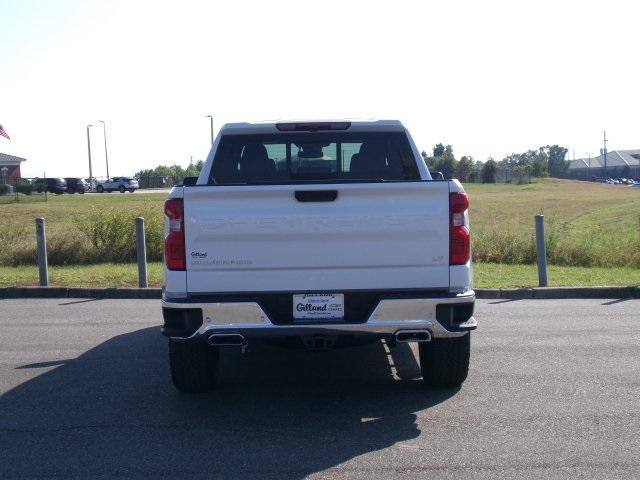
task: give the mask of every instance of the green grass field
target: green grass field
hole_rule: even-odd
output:
[[[20,201],[7,204],[0,204],[0,214],[4,221],[0,231],[0,265],[12,265],[33,264],[36,260],[35,217],[44,217],[46,221],[49,265],[82,264],[135,261],[135,216],[145,217],[148,256],[149,260],[160,260],[162,253],[162,237],[163,203],[167,195],[163,192],[136,194],[125,193],[70,195],[49,195],[46,202],[34,196],[23,196]]]
[[[156,210],[158,215],[162,215],[162,206],[167,194],[163,193],[145,193],[137,194],[124,193],[98,194],[48,195],[46,203],[41,195],[20,196],[20,201],[0,204],[0,211],[5,225],[9,227],[25,227],[34,229],[35,218],[41,216],[46,218],[48,235],[56,235],[76,227],[75,220],[89,217],[93,209],[121,209],[139,212],[145,212],[150,209]],[[14,200],[15,196],[7,197]]]
[[[534,216],[541,212],[545,217],[548,259],[551,264],[573,266],[632,266],[640,269],[640,189],[621,186],[567,180],[547,179],[535,183],[522,185],[486,184],[468,184],[464,186],[470,196],[474,260],[482,262],[520,264],[535,263]]]
[[[477,265],[477,281],[484,286],[490,280],[481,264],[508,264],[514,267],[499,274],[508,278],[508,286],[535,284],[528,273],[535,261],[534,230],[534,214],[543,212],[546,221],[548,258],[551,265],[573,267],[617,267],[610,276],[596,275],[596,284],[618,284],[639,283],[634,275],[640,268],[640,189],[575,181],[548,179],[525,185],[483,184],[465,184],[471,200],[471,218],[474,260]],[[160,260],[162,252],[162,205],[167,193],[119,194],[49,195],[47,202],[23,196],[20,202],[0,204],[0,217],[4,220],[0,232],[0,266],[36,265],[34,219],[39,216],[46,217],[49,258],[50,265],[96,264],[108,262],[129,263],[135,260],[133,219],[139,215],[144,216],[147,224],[147,247],[150,262]],[[564,284],[586,284],[596,269],[577,270],[565,269],[558,278],[572,275],[575,280]],[[109,270],[125,272],[129,266],[123,265]],[[498,285],[502,280],[494,277],[492,286]],[[4,273],[3,279],[14,274]],[[92,281],[85,275],[86,282]]]
[[[50,284],[54,286],[77,287],[137,287],[137,264],[98,264],[96,265],[68,266],[58,266],[50,267]],[[553,266],[549,267],[549,286],[603,286],[640,285],[640,268],[595,268]],[[537,287],[537,270],[535,265],[480,264],[474,264],[474,280],[476,288]],[[17,286],[30,286],[38,284],[38,270],[36,266],[21,266],[17,267],[0,267],[0,287]],[[148,285],[157,287],[162,284],[162,263],[154,262],[148,265]]]

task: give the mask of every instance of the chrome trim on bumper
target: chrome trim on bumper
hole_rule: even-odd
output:
[[[184,308],[201,308],[203,315],[203,325],[227,325],[231,326],[251,324],[267,326],[272,325],[268,317],[257,302],[216,302],[214,303],[180,304],[180,306],[184,305]],[[167,303],[166,305],[175,308],[175,304]],[[166,302],[163,302],[164,307]]]
[[[475,300],[475,295],[461,295],[456,297],[446,298],[399,299],[393,299],[381,300],[371,315],[368,321],[377,320],[407,320],[436,319],[436,306],[440,304],[447,304],[468,303]]]
[[[212,333],[239,333],[246,336],[279,336],[302,335],[319,333],[334,334],[368,334],[384,336],[392,336],[400,330],[429,330],[433,338],[447,338],[460,337],[478,325],[472,316],[464,325],[465,330],[453,332],[446,329],[436,319],[436,306],[443,304],[469,303],[475,301],[475,294],[470,292],[452,297],[408,299],[382,299],[365,323],[326,323],[277,325],[271,323],[267,315],[257,302],[241,302],[183,303],[162,301],[162,308],[185,309],[202,309],[203,324],[194,334],[187,338],[174,337],[181,340],[192,340],[200,337],[206,340]]]

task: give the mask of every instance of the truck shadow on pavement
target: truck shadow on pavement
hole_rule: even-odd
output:
[[[308,352],[252,344],[244,356],[237,350],[224,350],[221,360],[222,373],[219,389],[209,395],[180,395],[169,382],[167,344],[157,328],[147,328],[112,338],[64,364],[51,359],[17,367],[36,375],[0,398],[0,444],[6,476],[112,476],[234,478],[303,478],[341,464],[360,455],[372,453],[420,436],[415,414],[449,399],[457,389],[426,389],[419,379],[419,369],[409,345],[401,344],[388,351],[383,343],[328,352]],[[394,461],[383,452],[366,457],[367,466],[375,476],[392,476],[394,472],[383,473]],[[38,375],[38,368],[51,368]],[[416,450],[416,456],[430,454]]]

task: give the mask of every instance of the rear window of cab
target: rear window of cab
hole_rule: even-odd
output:
[[[282,133],[259,135],[227,135],[222,137],[215,154],[208,184],[213,185],[307,183],[399,181],[415,181],[421,178],[405,132],[305,132],[301,133]]]

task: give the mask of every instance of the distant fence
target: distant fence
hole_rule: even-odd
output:
[[[137,179],[139,184],[139,188],[144,189],[162,189],[171,188],[174,184],[172,181],[172,179],[166,176],[148,176],[140,176],[130,177]],[[96,184],[107,180],[107,177],[98,177],[94,179],[94,189]]]
[[[514,183],[516,184],[531,183],[533,177],[530,172],[521,172],[516,169],[503,166],[499,165],[496,171],[496,183]]]
[[[498,164],[495,171],[493,183],[507,183],[520,184],[531,183],[534,179],[538,178],[530,173],[530,172]],[[463,183],[484,183],[481,169],[477,169],[472,172],[465,178],[460,178],[455,173],[452,177],[458,179]]]
[[[34,177],[32,178],[24,178],[4,180],[0,178],[0,204],[4,204],[18,202],[43,202],[47,201],[49,196],[54,195],[60,195],[67,192],[66,188],[59,189],[46,184],[43,178]],[[165,176],[143,176],[138,179],[140,189],[164,189],[172,187],[174,184],[173,180]],[[95,191],[96,185],[107,179],[98,177],[91,180],[91,191]]]
[[[165,176],[141,176],[137,177],[139,184],[140,188],[147,189],[158,189],[169,188],[173,186],[174,184],[171,179]]]

